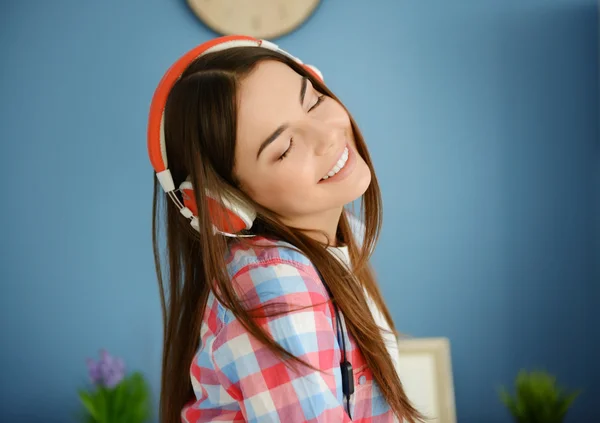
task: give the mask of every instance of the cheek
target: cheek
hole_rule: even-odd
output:
[[[340,127],[351,128],[351,124],[350,117],[345,108],[341,104],[334,100],[330,100],[328,108],[323,110],[324,115],[329,122],[335,126]]]
[[[278,214],[286,215],[292,210],[296,210],[302,207],[303,204],[307,203],[311,193],[310,184],[314,184],[313,178],[300,172],[272,172],[268,174],[254,174],[251,178],[247,178],[243,181],[242,188],[245,193],[256,202],[262,206],[269,209]]]

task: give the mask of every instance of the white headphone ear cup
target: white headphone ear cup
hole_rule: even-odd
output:
[[[213,225],[218,232],[234,234],[251,228],[256,217],[256,212],[251,206],[247,205],[241,201],[231,198],[220,197],[211,193],[207,189],[206,196],[208,211]],[[181,211],[184,216],[192,219],[192,226],[198,230],[197,210],[193,186],[189,177],[185,181],[180,184],[179,189],[182,195],[183,203],[184,207]]]
[[[246,230],[251,229],[253,223],[256,218],[256,211],[251,207],[240,202],[235,205],[236,210],[235,211],[238,216],[246,223]]]
[[[233,234],[251,228],[256,217],[256,213],[254,209],[240,200],[226,196],[219,196],[207,191],[206,194],[208,202],[209,212],[213,224],[219,232]]]
[[[182,182],[179,186],[179,190],[181,193],[184,206],[190,211],[185,214],[191,213],[194,217],[198,215],[196,206],[195,197],[192,184],[189,178]]]

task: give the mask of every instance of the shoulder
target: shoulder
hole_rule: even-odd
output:
[[[286,242],[260,237],[232,241],[229,247],[228,255],[226,259],[228,271],[232,277],[245,267],[268,264],[270,262],[284,262],[296,267],[313,267],[310,261],[305,255],[292,245]]]
[[[226,259],[228,273],[238,295],[245,300],[250,302],[249,306],[257,306],[276,299],[283,302],[301,299],[303,303],[329,299],[326,290],[316,270],[309,259],[304,254],[288,243],[264,238],[257,238],[251,240],[235,241],[230,246],[228,255]]]

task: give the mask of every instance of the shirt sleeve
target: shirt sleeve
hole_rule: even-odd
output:
[[[283,359],[274,353],[248,333],[237,319],[231,314],[212,345],[212,354],[218,379],[229,395],[238,401],[247,422],[351,422],[345,408],[341,385],[340,352],[333,324],[333,318],[326,294],[318,276],[309,274],[302,266],[282,262],[241,270],[232,281],[243,297],[253,306],[277,306],[277,310],[286,309],[287,313],[269,317],[257,317],[256,321],[280,345],[293,355],[302,359],[320,371],[315,371],[301,364],[293,368],[284,365]]]

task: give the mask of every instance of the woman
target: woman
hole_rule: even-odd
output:
[[[323,82],[319,72],[267,42],[245,37],[234,36],[217,38],[190,51],[171,67],[157,88],[151,107],[148,142],[150,157],[159,182],[155,184],[153,216],[154,245],[164,319],[164,342],[160,410],[162,423],[218,421],[284,422],[368,422],[415,421],[421,417],[406,398],[394,364],[397,349],[394,326],[368,263],[381,225],[381,203],[379,189],[363,138],[348,112]],[[365,230],[360,243],[353,238],[345,206],[360,197],[364,204]],[[168,271],[163,284],[158,238],[166,235]],[[162,188],[167,194],[165,231],[160,232],[159,202]]]

